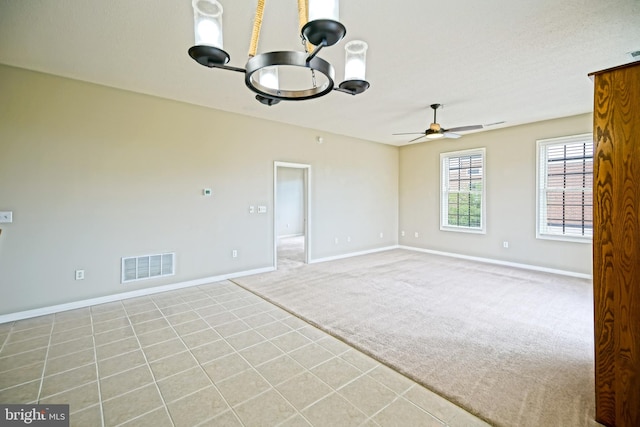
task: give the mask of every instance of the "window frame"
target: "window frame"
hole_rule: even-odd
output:
[[[440,153],[440,231],[449,231],[478,234],[486,234],[486,147],[477,148]],[[480,217],[480,227],[475,227],[456,225],[452,225],[448,223],[449,195],[452,193],[448,187],[450,169],[448,163],[451,158],[474,156],[480,154],[482,163],[482,177],[481,175],[482,188],[480,192],[475,192],[481,196]],[[468,194],[472,194],[471,190]]]
[[[546,196],[547,192],[548,162],[548,147],[553,146],[560,146],[575,143],[583,143],[590,140],[593,148],[593,133],[580,134],[561,137],[537,140],[536,143],[536,239],[561,241],[583,243],[591,244],[593,239],[593,217],[591,218],[592,230],[591,235],[571,235],[548,232],[542,224],[543,219],[543,212],[546,212],[546,207],[547,201]],[[591,194],[593,203],[593,187],[581,187],[582,190],[575,189],[572,191],[583,191],[588,189]],[[592,165],[592,174],[593,172],[593,163]]]

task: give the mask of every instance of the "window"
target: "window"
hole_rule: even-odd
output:
[[[447,153],[441,153],[440,157],[441,165],[441,230],[476,232],[485,233],[484,221],[485,203],[484,168],[485,158],[485,148],[478,149]]]
[[[538,159],[537,196],[537,224],[536,237],[541,238],[590,242],[593,234],[593,219],[592,215],[593,199],[592,195],[593,179],[593,142],[592,133],[574,136],[537,141]]]

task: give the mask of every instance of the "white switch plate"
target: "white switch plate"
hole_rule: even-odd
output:
[[[206,196],[211,196],[212,194],[212,190],[210,188],[207,188],[203,189],[203,195]]]
[[[255,213],[255,206],[249,206],[249,213],[251,214]]]
[[[0,223],[12,223],[12,212],[10,211],[2,211],[4,212],[0,212]]]
[[[258,213],[266,213],[267,211],[267,207],[265,206],[258,206]]]
[[[84,280],[85,276],[85,271],[83,270],[75,270],[75,280]]]

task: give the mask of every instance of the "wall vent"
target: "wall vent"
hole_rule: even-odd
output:
[[[628,52],[628,54],[631,58],[631,59],[635,60],[639,60],[640,58],[640,50],[636,50],[638,51],[634,51]]]
[[[170,276],[175,274],[175,253],[165,253],[161,254],[147,255],[142,256],[122,258],[122,283],[144,280],[157,277]]]

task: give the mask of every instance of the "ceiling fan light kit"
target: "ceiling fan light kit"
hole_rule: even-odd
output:
[[[217,68],[244,73],[246,86],[257,94],[255,99],[266,105],[273,105],[283,100],[306,100],[323,96],[334,90],[353,95],[363,93],[371,85],[365,80],[367,43],[360,41],[351,41],[345,45],[345,80],[335,87],[335,71],[331,64],[317,55],[322,48],[334,45],[343,39],[347,30],[339,21],[339,0],[298,0],[298,10],[304,51],[278,51],[262,53],[256,53],[261,26],[265,0],[258,0],[248,60],[244,68],[229,66],[230,55],[224,50],[222,25],[223,7],[218,0],[192,0],[194,19],[195,45],[188,50],[189,54],[197,63],[210,68]],[[284,76],[298,76],[293,84],[290,80],[284,86],[279,80]]]

